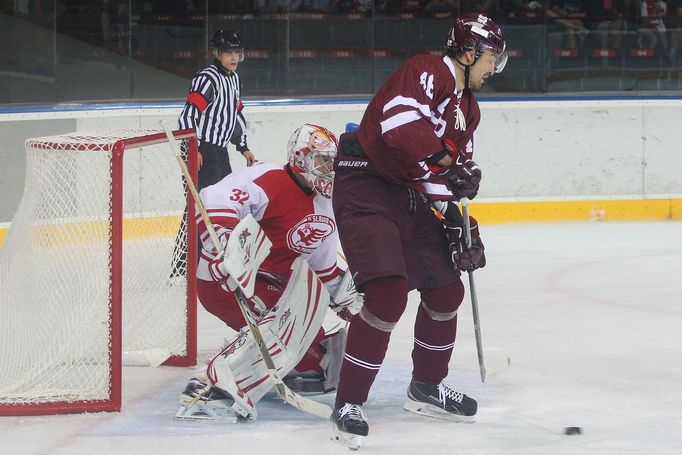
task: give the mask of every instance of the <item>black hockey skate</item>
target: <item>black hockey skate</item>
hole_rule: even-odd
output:
[[[192,378],[189,382],[179,398],[180,406],[174,417],[178,420],[214,420],[231,419],[236,420],[238,416],[233,408],[234,404],[234,400],[230,394],[216,387],[210,385],[197,378]]]
[[[364,413],[361,405],[349,403],[337,402],[336,403],[331,416],[331,420],[334,425],[332,439],[337,441],[353,450],[357,450],[361,444],[361,436],[367,436],[369,431],[366,415]]]
[[[477,402],[473,399],[461,393],[455,391],[443,383],[437,384],[430,384],[419,382],[413,379],[411,382],[407,392],[408,398],[404,405],[404,409],[421,415],[453,421],[470,423],[474,421],[474,417],[477,411]]]
[[[310,373],[306,374],[306,373],[299,374],[294,370],[283,378],[282,377],[283,382],[293,391],[302,395],[306,395],[323,394],[334,390],[335,389],[327,390],[325,387],[325,376],[322,374]]]

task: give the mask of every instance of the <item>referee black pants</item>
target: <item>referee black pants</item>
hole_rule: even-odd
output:
[[[202,157],[202,164],[198,172],[198,191],[206,187],[217,183],[232,172],[227,148],[200,141],[199,146],[199,151]],[[178,276],[184,276],[186,268],[186,232],[184,227],[188,221],[185,213],[180,228],[175,240],[174,251],[174,258],[170,275],[171,278]],[[197,237],[197,251],[200,252],[202,247],[201,240]]]
[[[198,173],[198,191],[216,183],[232,172],[227,148],[204,142],[200,142],[199,147],[199,151],[202,157],[202,164]]]

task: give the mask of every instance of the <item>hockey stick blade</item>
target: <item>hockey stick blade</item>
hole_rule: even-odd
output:
[[[314,415],[326,420],[330,419],[332,412],[331,407],[327,405],[304,397],[294,392],[282,382],[280,385],[276,385],[276,389],[281,387],[281,390],[277,390],[278,394],[288,403],[302,411],[309,414]],[[269,371],[271,375],[272,378],[272,372]],[[277,380],[281,381],[281,377]]]

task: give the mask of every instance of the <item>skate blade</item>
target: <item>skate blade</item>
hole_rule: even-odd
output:
[[[236,401],[231,405],[231,408],[236,415],[239,421],[256,421],[257,417],[256,408],[249,407],[253,412],[248,412],[250,411],[246,409],[246,405],[241,404]]]
[[[196,420],[209,421],[221,421],[235,423],[238,419],[238,415],[231,408],[217,407],[208,407],[200,403],[195,403],[191,406],[181,405],[177,411],[174,417],[175,420],[186,421]]]
[[[442,409],[432,405],[415,401],[408,399],[403,406],[405,410],[421,415],[447,421],[462,423],[475,423],[475,416],[466,416],[450,413]]]
[[[334,427],[333,432],[331,439],[338,442],[352,450],[358,450],[361,446],[362,440],[362,436],[357,435],[340,431],[338,428]]]

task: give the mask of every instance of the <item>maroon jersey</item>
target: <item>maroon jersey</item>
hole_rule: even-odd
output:
[[[369,103],[356,136],[366,154],[378,172],[388,179],[428,194],[435,199],[452,199],[452,193],[444,186],[448,174],[433,175],[425,162],[427,158],[443,149],[443,139],[448,138],[471,158],[473,152],[474,132],[480,121],[480,112],[477,101],[471,91],[457,92],[455,69],[450,58],[421,54],[411,58],[390,77]]]

